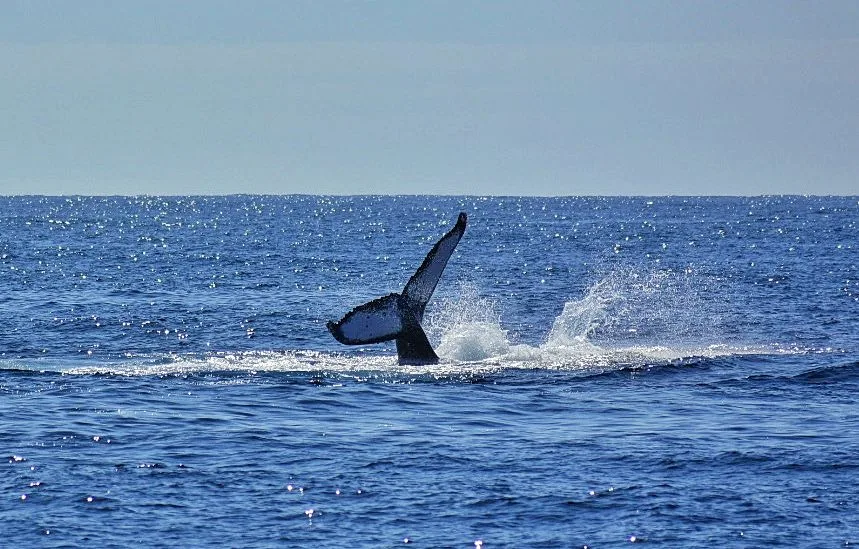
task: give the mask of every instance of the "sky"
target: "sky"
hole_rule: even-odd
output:
[[[859,194],[859,1],[631,0],[627,1],[523,0],[259,0],[77,1],[4,0],[0,5],[0,194],[102,195],[275,194],[674,195]]]

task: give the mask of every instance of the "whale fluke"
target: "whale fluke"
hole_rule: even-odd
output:
[[[400,364],[430,364],[438,362],[438,357],[432,348],[421,325],[425,308],[434,291],[451,256],[465,231],[467,220],[466,212],[461,212],[453,228],[438,241],[429,252],[421,265],[409,280],[401,293],[392,293],[359,306],[350,311],[338,322],[328,321],[327,327],[336,340],[346,345],[368,344],[395,340]]]

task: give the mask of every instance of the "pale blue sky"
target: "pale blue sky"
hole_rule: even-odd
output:
[[[0,8],[0,194],[83,194],[364,193],[554,195],[605,194],[859,194],[859,2],[679,0],[613,2],[533,1],[212,1],[5,1]]]

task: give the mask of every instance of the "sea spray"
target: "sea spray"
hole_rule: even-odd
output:
[[[435,343],[436,351],[443,358],[459,361],[478,361],[507,353],[510,346],[507,336],[507,331],[501,327],[501,319],[494,300],[480,296],[476,287],[472,284],[462,283],[454,297],[440,300],[427,316],[424,325],[429,338]]]
[[[698,346],[717,342],[722,331],[720,326],[724,301],[713,288],[712,281],[690,268],[682,270],[640,270],[630,267],[612,271],[590,287],[581,300],[568,303],[559,320],[569,323],[568,317],[574,317],[577,310],[583,326],[576,326],[576,337],[586,336],[591,342],[611,346],[623,345],[674,346],[681,344]],[[553,327],[547,342],[554,342],[565,334],[569,334],[569,329],[560,333]]]
[[[581,298],[567,301],[548,333],[544,343],[536,349],[524,349],[517,347],[512,355],[525,360],[536,360],[544,367],[569,369],[574,368],[637,366],[695,356],[725,355],[744,351],[735,346],[727,345],[720,337],[721,308],[725,302],[717,298],[708,278],[698,275],[690,268],[682,270],[639,270],[629,267],[612,271],[590,286]]]
[[[556,317],[548,334],[545,345],[551,347],[580,347],[587,343],[588,335],[594,330],[599,327],[606,317],[606,306],[609,300],[597,290],[604,282],[596,284],[581,300],[573,300],[566,302],[560,315]]]
[[[461,284],[453,296],[439,301],[428,313],[424,325],[440,356],[447,360],[462,362],[478,361],[499,357],[522,366],[525,362],[533,367],[574,368],[593,366],[643,364],[653,360],[661,361],[708,353],[725,344],[720,337],[721,309],[725,303],[712,288],[711,280],[689,268],[681,270],[644,270],[628,267],[613,270],[588,287],[580,298],[567,301],[551,325],[543,342],[537,346],[510,343],[516,337],[503,328],[496,301],[481,295],[474,284]]]

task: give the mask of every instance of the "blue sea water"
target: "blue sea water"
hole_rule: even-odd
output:
[[[225,197],[4,197],[0,203],[0,534],[9,547],[211,547],[619,547],[635,542],[666,547],[843,547],[859,542],[859,197],[623,198],[229,196]],[[326,332],[325,322],[368,300],[401,289],[435,241],[453,225],[459,211],[469,212],[468,228],[428,308],[425,328],[443,361],[433,366],[398,366],[393,344],[342,347]]]

